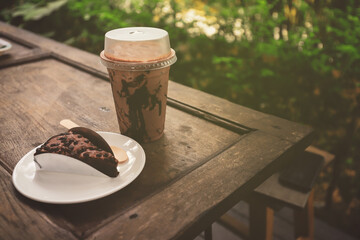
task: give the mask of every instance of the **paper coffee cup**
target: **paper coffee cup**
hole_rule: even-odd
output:
[[[110,31],[105,34],[105,46],[100,55],[102,64],[107,67],[109,73],[117,115],[121,133],[130,137],[140,142],[150,142],[158,139],[163,135],[165,119],[167,94],[170,65],[176,62],[176,56],[175,51],[171,48],[168,33],[164,30],[156,28],[140,27],[134,27],[132,28],[123,28]]]

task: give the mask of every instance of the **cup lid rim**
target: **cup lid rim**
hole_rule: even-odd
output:
[[[108,68],[117,70],[132,71],[142,71],[159,69],[167,67],[173,64],[177,61],[177,58],[174,50],[171,47],[171,52],[169,56],[168,57],[152,61],[141,62],[123,61],[117,61],[107,58],[104,53],[104,49],[100,54],[100,60],[103,65]]]

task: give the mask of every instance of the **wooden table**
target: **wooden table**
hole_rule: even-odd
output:
[[[100,64],[98,56],[67,46],[0,22],[0,36],[14,45],[9,55],[0,57],[0,180],[0,237],[6,239],[166,239],[175,238],[191,240],[267,178],[290,160],[292,155],[304,150],[311,142],[313,132],[311,128],[273,116],[258,112],[174,82],[169,83],[168,103],[165,130],[165,135],[158,141],[142,145],[146,153],[146,165],[139,177],[127,187],[105,198],[80,204],[61,205],[45,204],[28,199],[16,191],[11,181],[12,170],[23,155],[56,133],[66,131],[59,124],[60,120],[67,118],[95,130],[119,132],[107,70]]]

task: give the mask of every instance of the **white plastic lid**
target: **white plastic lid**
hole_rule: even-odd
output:
[[[109,31],[105,35],[105,41],[104,54],[106,58],[116,61],[145,62],[154,61],[165,58],[171,55],[171,50],[168,32],[162,29],[147,27],[130,27],[128,28],[122,28]]]

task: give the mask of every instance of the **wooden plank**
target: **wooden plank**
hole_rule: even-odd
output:
[[[236,104],[212,95],[181,85],[181,84],[170,81],[169,86],[168,98],[174,100],[207,112],[240,125],[243,125],[247,127],[261,130],[290,141],[295,142],[303,137],[308,135],[312,131],[309,127],[265,114]],[[0,22],[0,30],[18,36],[43,48],[52,52],[55,57],[71,63],[96,74],[103,77],[107,76],[107,72],[105,67],[101,65],[98,55],[91,54],[80,50],[37,35],[22,29],[17,28],[4,23]],[[176,63],[173,67],[175,69]]]
[[[249,203],[249,209],[250,207],[249,214],[249,238],[252,240],[271,240],[273,237],[273,225],[274,211],[270,208],[267,207],[266,202],[262,202],[261,199],[252,199],[254,200]]]
[[[212,224],[209,224],[211,225],[207,227],[204,231],[204,239],[207,240],[211,240],[213,239],[212,230]]]
[[[5,40],[11,43],[12,44],[12,48],[5,54],[0,56],[0,68],[8,67],[9,66],[18,64],[32,61],[50,56],[50,51],[45,50],[40,48],[33,48],[26,45],[20,43],[8,37],[4,36],[4,33],[0,32],[0,37]]]
[[[57,226],[40,211],[34,209],[26,203],[26,201],[14,188],[11,182],[11,176],[4,169],[0,167],[0,233],[1,239],[56,239],[75,239],[74,235],[67,231]]]
[[[31,43],[45,50],[51,51],[55,55],[64,56],[71,61],[76,62],[84,66],[94,69],[103,73],[107,73],[106,68],[100,63],[99,56],[81,50],[70,46],[65,45],[48,38],[43,37],[23,29],[20,29],[0,21],[0,31],[5,32],[11,36],[15,36],[19,39],[26,39],[26,41]]]
[[[291,142],[295,143],[304,138],[305,136],[314,134],[313,130],[311,127],[296,123],[274,116],[269,115],[264,118],[257,120],[251,121],[246,123],[246,126],[260,130],[268,133],[272,135]]]
[[[10,39],[3,34],[5,33],[0,32],[0,38],[10,43],[11,43],[12,46],[11,49],[6,52],[5,55],[14,55],[16,56],[21,55],[31,50],[31,47],[29,47],[25,45],[21,44]],[[1,55],[0,59],[2,60],[4,57],[4,55]]]
[[[306,150],[307,151],[312,153],[317,154],[323,157],[324,159],[324,167],[328,166],[335,158],[335,155],[326,151],[323,150],[311,145],[312,146],[307,147]]]
[[[254,131],[257,129],[252,129],[243,125],[239,124],[236,122],[231,121],[220,116],[215,115],[203,110],[186,104],[181,102],[179,102],[174,99],[168,98],[167,104],[172,107],[176,108],[180,110],[188,113],[194,116],[204,119],[217,125],[237,133],[242,134],[249,133],[250,131]]]
[[[274,220],[274,239],[295,239],[294,234],[294,226],[293,209],[286,207],[275,213]],[[338,239],[355,240],[355,238],[346,234],[335,228],[331,226],[325,222],[315,217],[314,222],[314,238],[317,239],[336,240]],[[248,212],[248,206],[246,202],[241,202],[231,209],[227,214],[229,216],[233,219],[234,224],[240,222],[245,223],[244,225],[245,230],[248,229],[246,225],[248,222],[249,215]],[[218,234],[213,226],[213,233],[216,237]],[[245,236],[239,235],[243,239],[249,239]],[[228,229],[235,233],[237,232],[232,230],[234,229]],[[222,225],[222,222],[219,223]]]
[[[0,103],[2,107],[0,119],[0,131],[5,135],[0,141],[1,161],[5,163],[11,171],[17,162],[26,152],[45,141],[48,137],[65,130],[59,124],[60,120],[68,118],[91,129],[115,132],[119,132],[111,92],[110,83],[104,81],[52,59],[41,61],[0,70],[1,76],[5,76],[0,85]],[[143,144],[147,158],[147,162],[143,171],[139,178],[127,188],[120,192],[101,200],[85,204],[60,206],[53,208],[40,204],[36,206],[49,212],[55,216],[54,220],[62,226],[73,230],[77,235],[81,236],[87,231],[91,231],[100,225],[110,221],[112,217],[146,196],[150,195],[183,176],[228,148],[242,136],[212,124],[205,120],[193,116],[168,106],[164,137],[155,143]],[[100,108],[108,109],[105,113]],[[94,207],[92,211],[87,210]]]
[[[175,238],[190,239],[196,237],[204,228],[241,199],[247,191],[251,191],[258,184],[269,176],[295,149],[291,143],[276,138],[261,131],[257,131],[249,134],[231,148],[201,166],[160,192],[147,199],[140,204],[130,209],[94,233],[89,239],[110,239],[114,238],[123,239],[166,239]]]
[[[251,129],[257,129],[268,133],[278,137],[292,142],[296,142],[313,131],[310,127],[273,116],[253,110],[212,95],[190,88],[184,86],[178,83],[170,82],[169,85],[169,97],[175,99],[178,101],[197,108],[209,113],[214,114],[230,121]]]
[[[237,235],[243,237],[241,238],[248,239],[249,237],[249,227],[244,223],[240,221],[235,217],[229,214],[225,214],[219,218],[217,221],[218,222],[226,228],[228,229]]]
[[[279,177],[280,173],[278,172],[267,179],[259,186],[254,190],[254,197],[264,198],[264,201],[268,202],[269,206],[276,206],[280,203],[290,207],[299,209],[303,208],[306,204],[309,196],[309,192],[306,193],[299,191],[293,189],[285,186],[279,183]]]
[[[299,210],[305,207],[308,201],[309,196],[311,191],[306,192],[302,192],[287,186],[285,186],[279,182],[280,173],[278,172],[273,175],[266,180],[259,186],[254,190],[255,197],[260,197],[265,198],[268,202],[270,206],[276,206],[280,204],[285,204],[285,205]],[[334,158],[334,155],[313,146],[306,147],[306,152],[314,153],[324,157],[325,161],[325,166],[329,164]]]
[[[26,39],[21,36],[11,34],[5,31],[2,30],[5,28],[1,27],[0,28],[0,34],[1,38],[4,38],[8,40],[17,45],[21,45],[24,49],[30,49],[39,48],[39,46],[37,44],[30,42]],[[0,26],[2,26],[1,23],[0,21]],[[18,28],[16,29],[20,29],[22,28]]]
[[[49,51],[38,48],[37,48],[24,52],[23,54],[19,55],[11,56],[13,55],[4,55],[4,59],[0,59],[0,68],[3,68],[15,65],[17,65],[25,63],[39,60],[47,58],[49,58],[51,55]]]
[[[112,97],[111,89],[109,84],[90,75],[69,67],[54,60],[47,60],[6,68],[0,70],[1,76],[0,86],[1,124],[1,159],[6,160],[11,170],[15,166],[16,162],[28,151],[46,140],[51,136],[65,130],[59,124],[60,120],[67,118],[86,126],[90,126],[96,130],[100,129],[106,131],[117,129],[117,124]],[[101,111],[102,108],[109,109],[109,111]]]
[[[294,222],[295,238],[300,240],[301,239],[306,239],[313,240],[314,238],[314,190],[312,190],[305,208],[300,210],[295,210],[294,213]]]
[[[192,88],[187,87],[181,84],[172,81],[169,85],[169,97],[176,99],[176,100],[198,108],[203,109],[209,112],[233,121],[247,126],[246,123],[264,118],[268,115],[233,103],[225,99],[220,98],[203,92]],[[174,64],[174,69],[176,66]]]

